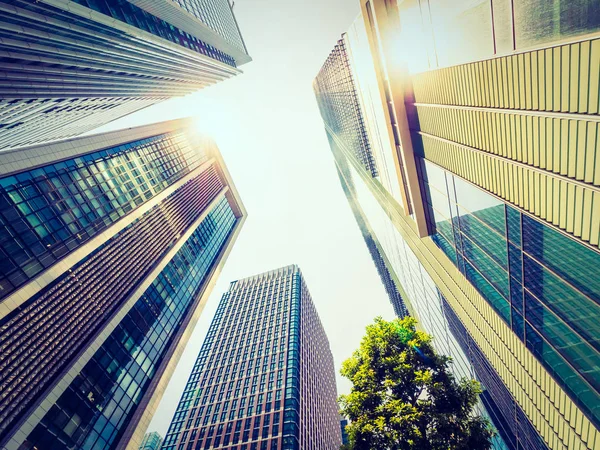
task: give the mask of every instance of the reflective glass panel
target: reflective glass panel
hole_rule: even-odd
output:
[[[223,199],[207,216],[120,322],[28,437],[20,449],[45,448],[59,449],[76,448],[93,448],[114,449],[141,399],[149,387],[156,370],[162,362],[176,333],[186,317],[198,293],[202,291],[208,275],[233,228],[237,221],[227,201]],[[50,447],[44,444],[52,441]]]

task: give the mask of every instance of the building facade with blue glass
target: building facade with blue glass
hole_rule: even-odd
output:
[[[319,74],[314,87],[345,192],[370,233],[408,309],[434,337],[439,350],[454,357],[454,365],[483,383],[482,404],[499,431],[500,445],[510,448],[594,449],[600,446],[598,321],[600,302],[598,282],[600,221],[598,172],[600,27],[597,2],[486,1],[446,3],[428,0],[426,8],[414,2],[363,0],[361,16],[344,37],[347,59],[359,103],[364,128],[355,134],[368,136],[376,171],[369,170],[331,117],[340,107],[332,104],[332,79]],[[354,114],[355,104],[345,109]]]
[[[180,120],[6,152],[0,164],[1,223],[0,340],[2,348],[0,368],[0,447],[8,449],[137,448],[191,331],[245,219],[245,210],[215,144],[195,131],[192,120]]]
[[[240,73],[238,67],[250,60],[228,0],[54,0],[19,1],[0,1],[0,63],[2,67],[0,89],[0,151],[79,135],[125,115],[172,97],[185,95]]]
[[[229,291],[223,295],[163,443],[162,450],[195,449],[262,450],[334,449],[341,445],[341,438],[333,358],[326,335],[299,267],[292,265],[232,282]]]
[[[155,432],[150,432],[145,435],[143,440],[138,450],[160,450],[161,445],[163,440],[159,433]]]

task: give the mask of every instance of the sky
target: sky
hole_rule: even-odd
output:
[[[338,394],[350,392],[350,383],[339,375],[340,364],[358,347],[366,326],[378,315],[392,320],[394,313],[340,185],[312,88],[312,81],[337,41],[359,14],[359,0],[235,0],[234,12],[253,62],[242,66],[243,74],[191,95],[167,101],[121,119],[95,131],[106,131],[191,116],[197,118],[199,128],[214,138],[220,149],[248,212],[248,217],[148,429],[164,436],[220,299],[231,281],[291,264],[300,266],[328,337],[335,362]]]

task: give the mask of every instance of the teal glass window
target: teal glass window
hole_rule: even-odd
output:
[[[589,418],[596,423],[600,423],[600,396],[562,356],[546,340],[542,338],[539,332],[526,321],[525,325],[526,331],[526,340],[527,346],[542,363],[546,369],[561,386],[568,392],[570,396],[583,410],[587,412]]]
[[[576,403],[582,407],[596,424],[600,424],[600,417],[596,404],[600,391],[600,280],[598,273],[600,254],[573,239],[508,205],[452,174],[426,161],[421,160],[423,186],[429,206],[427,215],[433,241],[446,253],[464,275],[551,372]],[[447,186],[445,197],[449,200],[451,212],[455,207],[459,214],[458,219],[446,220],[445,226],[452,227],[456,249],[449,241],[450,231],[440,226],[439,211],[433,207],[433,203],[442,204],[443,184],[439,181],[444,179]],[[439,199],[435,201],[428,200],[435,197]]]
[[[523,250],[588,297],[600,303],[600,278],[597,271],[600,266],[600,253],[589,248],[532,218],[523,214]]]
[[[508,270],[508,260],[507,253],[506,238],[492,230],[482,222],[474,217],[474,215],[460,213],[459,219],[460,225],[460,232],[466,236],[499,265],[506,271]]]
[[[514,245],[520,248],[522,247],[521,240],[522,233],[521,230],[521,213],[514,208],[506,204],[506,212],[508,232],[509,241]]]
[[[180,133],[169,133],[124,144],[45,166],[0,179],[0,300],[69,253],[193,170],[207,159],[206,155],[185,141],[185,137]]]
[[[583,295],[546,269],[533,259],[526,256],[524,260],[526,279],[525,288],[536,298],[556,314],[581,335],[598,350],[600,350],[600,309],[600,305]]]
[[[464,180],[452,175],[449,180],[450,192],[449,198],[457,203],[461,209],[461,216],[468,215],[475,217],[504,237],[506,233],[506,220],[504,203],[491,195]],[[453,184],[455,195],[455,201],[452,195],[452,186]]]

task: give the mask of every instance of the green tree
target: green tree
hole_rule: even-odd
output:
[[[358,350],[342,364],[341,374],[352,382],[353,386],[350,394],[340,396],[339,401],[342,413],[352,421],[346,428],[350,444],[342,449],[353,450],[484,450],[491,448],[491,440],[495,433],[487,420],[475,414],[473,410],[481,390],[478,381],[465,379],[457,381],[449,370],[451,358],[436,354],[431,344],[432,336],[416,329],[417,320],[409,317],[388,322],[379,317],[369,326]]]

